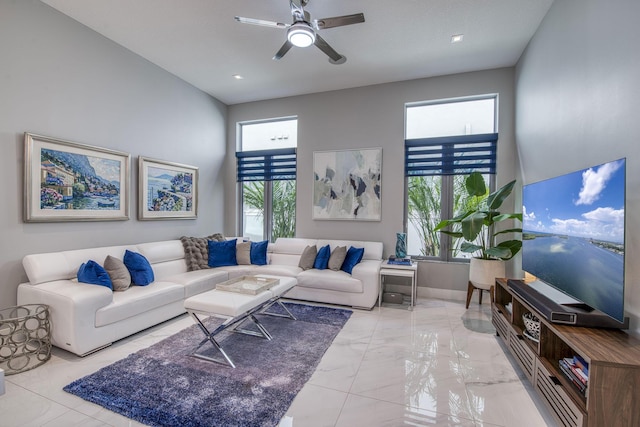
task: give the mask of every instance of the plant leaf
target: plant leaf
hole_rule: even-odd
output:
[[[458,232],[444,230],[439,231],[444,234],[449,235],[455,238],[459,238],[463,237],[463,234],[460,232]]]
[[[494,233],[494,236],[501,234],[510,233],[520,233],[522,232],[522,228],[514,228],[510,229],[502,230]]]
[[[472,172],[465,181],[466,188],[469,195],[479,197],[485,195],[487,191],[485,182],[483,176],[478,172]]]
[[[486,249],[486,254],[494,258],[496,258],[504,260],[510,259],[512,257],[512,253],[510,249],[508,248],[496,246]]]
[[[490,210],[494,210],[499,208],[507,197],[509,196],[512,191],[515,184],[516,180],[513,180],[499,189],[495,192],[491,194],[487,197],[487,205]]]
[[[444,228],[445,228],[450,225],[457,222],[452,219],[450,220],[442,220],[434,229],[434,231],[439,231]]]
[[[483,228],[485,220],[487,216],[485,212],[475,212],[470,215],[464,218],[461,222],[462,228],[462,232],[464,239],[470,242],[474,241]]]
[[[500,243],[494,247],[487,250],[487,254],[491,255],[491,256],[505,260],[509,260],[514,256],[521,250],[522,246],[522,241],[518,240],[509,240]]]
[[[482,246],[477,245],[467,242],[463,242],[460,246],[460,251],[467,253],[471,253],[482,250]]]
[[[496,222],[503,221],[509,219],[516,219],[522,222],[522,214],[520,213],[513,213],[511,214],[501,214],[494,216],[493,220]]]

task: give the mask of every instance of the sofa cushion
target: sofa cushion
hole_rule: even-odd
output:
[[[347,273],[351,274],[354,267],[362,260],[364,253],[364,248],[356,248],[351,246],[347,252],[343,263],[341,267],[341,270]]]
[[[300,255],[307,246],[312,245],[316,245],[318,239],[296,238],[288,238],[280,237],[274,242],[273,247],[273,252],[277,253],[284,254]]]
[[[114,291],[123,291],[129,288],[131,284],[131,276],[123,261],[108,254],[104,261],[104,267],[112,281]]]
[[[77,277],[77,272],[80,265],[90,259],[97,260],[103,260],[108,254],[120,258],[126,249],[137,250],[135,245],[121,246],[114,246],[45,253],[26,255],[23,260],[23,265],[29,281],[32,285],[36,285],[46,282],[66,279],[71,280]]]
[[[236,248],[236,260],[238,265],[247,265],[252,264],[251,260],[251,256],[252,242],[246,241],[248,242],[241,242],[237,243]]]
[[[228,273],[228,279],[232,279],[243,276],[250,275],[254,275],[255,269],[259,266],[249,265],[237,265],[233,266],[229,266],[219,267],[219,271],[224,271]]]
[[[165,281],[179,284],[184,287],[184,296],[185,298],[204,292],[215,289],[217,284],[227,280],[229,276],[227,272],[219,269],[202,269],[202,270],[180,273],[166,278]]]
[[[316,245],[308,245],[303,251],[299,262],[297,266],[304,270],[312,269],[317,255],[317,249]]]
[[[272,296],[272,292],[262,292],[255,295],[251,295],[234,292],[216,290],[211,292],[201,294],[189,299],[185,300],[184,305],[188,310],[193,310],[208,313],[213,313],[224,316],[234,317],[244,313],[269,300]]]
[[[209,256],[208,261],[208,265],[213,268],[218,267],[231,266],[238,265],[236,255],[236,249],[237,239],[232,239],[221,242],[209,240],[208,245]]]
[[[98,310],[95,317],[95,326],[99,327],[111,324],[140,314],[184,299],[184,291],[183,286],[173,283],[158,281],[152,286],[139,287],[134,285],[124,292],[114,292],[112,303]]]
[[[180,261],[184,262],[185,254],[183,245],[180,240],[171,240],[151,242],[137,244],[135,251],[143,255],[148,260],[151,265],[160,264],[172,261]]]
[[[258,266],[253,270],[251,274],[266,274],[276,276],[295,277],[304,270],[300,268],[295,266],[272,264],[262,266]]]
[[[146,286],[154,281],[154,274],[150,264],[144,256],[136,252],[126,250],[124,256],[123,261],[131,276],[132,284],[140,286]]]
[[[217,241],[221,242],[227,240],[227,239],[223,234],[219,233],[215,233],[211,235],[206,237],[206,239],[210,240]]]
[[[87,263],[83,263],[80,267],[77,274],[78,281],[84,283],[97,285],[104,286],[110,289],[114,289],[113,288],[112,282],[106,270],[101,266],[93,260],[89,260]]]
[[[339,246],[335,247],[330,256],[328,263],[328,268],[335,271],[340,270],[346,256],[347,251],[346,246]]]
[[[383,257],[383,245],[381,242],[363,241],[340,240],[336,240],[318,239],[317,244],[318,246],[322,246],[328,244],[332,247],[341,246],[364,248],[363,260],[381,260]]]
[[[301,255],[306,247],[310,245],[315,247],[317,240],[315,239],[299,238],[278,238],[273,244],[269,245],[269,262],[272,264],[298,266]]]
[[[314,263],[314,269],[322,270],[327,268],[327,267],[331,252],[330,249],[330,245],[325,245],[319,249]]]
[[[267,265],[267,258],[268,240],[258,242],[251,242],[251,246],[250,253],[251,264],[258,265]]]
[[[187,264],[187,270],[192,271],[203,269],[208,269],[208,240],[205,238],[187,237],[183,235],[180,239],[183,245],[185,254],[185,260]]]
[[[225,237],[219,233],[215,233],[209,236],[201,238],[195,237],[188,237],[184,236],[180,238],[183,245],[188,271],[191,271],[209,268],[208,261],[209,254],[208,249],[208,240],[221,241],[226,241]]]
[[[327,269],[323,270],[311,269],[312,270],[303,271],[297,276],[298,286],[308,288],[314,288],[318,289],[339,291],[357,293],[363,293],[363,285],[362,281],[354,278],[350,275],[342,271],[335,271]]]

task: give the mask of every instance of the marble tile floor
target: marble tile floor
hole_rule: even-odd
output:
[[[467,311],[463,302],[420,298],[413,312],[391,304],[370,311],[356,310],[326,353],[314,374],[295,399],[280,423],[280,427],[349,426],[418,426],[531,427],[556,425],[528,382],[515,367],[517,363],[506,354],[490,322],[489,305],[472,304]],[[82,359],[54,347],[51,360],[34,370],[5,377],[6,393],[0,397],[0,427],[21,426],[137,426],[141,424],[62,391],[64,385],[192,325],[192,321],[186,314],[115,343],[107,348]]]

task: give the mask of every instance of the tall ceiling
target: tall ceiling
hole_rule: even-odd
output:
[[[509,66],[515,64],[553,2],[548,0],[310,0],[305,8],[314,19],[364,12],[365,23],[320,30],[319,34],[338,52],[347,57],[347,62],[338,66],[330,63],[317,47],[293,48],[278,62],[271,59],[286,40],[286,29],[242,24],[235,21],[235,15],[287,23],[292,23],[289,0],[40,0],[52,7],[229,105],[267,99]],[[451,43],[451,36],[464,34],[462,43]]]

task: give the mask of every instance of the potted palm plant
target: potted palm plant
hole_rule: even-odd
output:
[[[461,252],[474,254],[471,260],[469,280],[478,288],[489,289],[493,286],[496,277],[505,277],[504,261],[509,260],[520,251],[522,244],[522,239],[498,241],[497,236],[516,232],[521,234],[522,228],[512,228],[496,231],[496,224],[506,220],[515,220],[522,221],[522,213],[500,213],[498,210],[512,191],[516,181],[512,181],[487,196],[487,189],[483,176],[478,172],[472,172],[465,181],[465,188],[470,199],[476,198],[476,203],[470,203],[471,208],[451,219],[443,220],[434,229],[458,239],[464,239],[459,248]]]

